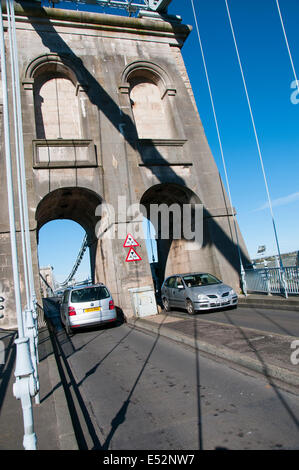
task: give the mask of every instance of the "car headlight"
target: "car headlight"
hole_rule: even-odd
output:
[[[209,301],[209,298],[205,295],[201,295],[203,294],[199,295],[198,296],[198,300],[201,301]]]
[[[235,291],[233,290],[235,289],[231,289],[229,293],[231,296],[236,296],[237,295]]]

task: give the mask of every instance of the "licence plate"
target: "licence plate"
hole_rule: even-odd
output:
[[[99,311],[101,310],[101,307],[93,307],[95,308],[90,308],[84,309],[84,312],[88,312]]]

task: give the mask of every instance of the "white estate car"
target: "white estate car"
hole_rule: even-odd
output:
[[[117,318],[117,315],[113,299],[107,287],[103,283],[74,287],[67,289],[64,293],[60,308],[61,321],[65,327],[68,334],[76,328],[87,327],[108,322],[115,322]]]

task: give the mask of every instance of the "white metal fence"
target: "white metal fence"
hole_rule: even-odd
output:
[[[282,270],[279,268],[264,268],[245,270],[245,278],[247,287],[247,291],[251,292],[285,294],[295,294],[299,295],[299,267],[287,267]]]

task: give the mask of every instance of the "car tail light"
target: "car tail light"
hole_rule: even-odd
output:
[[[113,310],[114,308],[114,304],[113,300],[110,300],[109,303],[109,310]]]
[[[68,315],[71,316],[76,315],[76,311],[74,307],[68,307]]]

